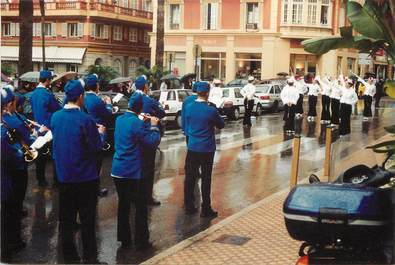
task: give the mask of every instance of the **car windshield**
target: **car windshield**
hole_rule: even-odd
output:
[[[236,79],[231,81],[226,85],[229,86],[243,86],[247,84],[249,82],[245,79]]]
[[[158,101],[159,101],[160,97],[161,91],[152,91],[151,95],[149,96],[151,97]]]
[[[223,98],[229,97],[229,89],[224,89],[223,92]]]
[[[270,86],[265,85],[263,86],[256,86],[256,93],[268,93],[268,92],[270,88]]]

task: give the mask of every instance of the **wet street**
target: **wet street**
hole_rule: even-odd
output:
[[[292,138],[283,134],[282,112],[277,113],[267,113],[252,120],[253,128],[243,128],[242,121],[227,121],[224,129],[217,134],[217,148],[212,178],[212,207],[219,212],[219,217],[212,220],[200,218],[199,214],[188,216],[183,212],[183,195],[184,165],[186,152],[185,139],[180,130],[168,130],[162,140],[156,161],[156,180],[154,188],[155,197],[162,202],[162,206],[149,208],[149,217],[151,237],[154,246],[152,250],[142,253],[137,252],[132,249],[124,250],[116,240],[117,206],[117,195],[110,175],[112,155],[108,154],[103,163],[101,178],[101,186],[109,189],[108,196],[99,200],[97,230],[99,259],[110,263],[133,264],[141,262],[258,201],[278,191],[288,187],[292,155]],[[19,253],[14,259],[14,263],[59,263],[61,255],[58,250],[58,205],[56,188],[37,188],[33,164],[29,171],[29,184],[25,205],[28,209],[28,217],[24,219],[24,238],[27,243],[27,248]],[[395,101],[382,101],[382,108],[374,110],[374,118],[367,122],[362,122],[362,112],[363,104],[360,100],[352,118],[352,135],[338,140],[335,157],[337,160],[359,150],[370,141],[380,138],[386,134],[383,127],[394,123]],[[299,177],[303,178],[322,169],[324,156],[325,126],[316,121],[308,123],[305,119],[299,121],[297,125],[301,132],[302,138]],[[50,165],[47,169],[47,179],[52,183],[52,169]],[[81,237],[77,232],[77,238]]]

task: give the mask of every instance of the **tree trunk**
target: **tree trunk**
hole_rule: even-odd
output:
[[[33,32],[33,1],[19,1],[19,8],[20,26],[19,49],[18,74],[21,75],[29,71],[33,70],[32,56]]]
[[[158,0],[157,3],[157,19],[156,46],[156,54],[155,63],[157,67],[161,70],[163,69],[164,46],[164,0]]]

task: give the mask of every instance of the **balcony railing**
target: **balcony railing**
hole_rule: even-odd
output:
[[[135,17],[145,18],[148,19],[152,19],[152,12],[148,11],[129,8],[122,7],[110,4],[95,2],[88,3],[84,1],[76,1],[58,2],[55,1],[51,2],[45,2],[45,10],[87,10],[89,5],[89,9],[92,10],[106,12]],[[19,11],[19,3],[1,3],[1,11]],[[40,8],[39,3],[34,3],[33,6],[34,10],[39,10]]]

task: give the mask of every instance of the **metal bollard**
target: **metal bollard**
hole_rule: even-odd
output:
[[[299,166],[300,148],[301,136],[299,135],[295,135],[293,142],[293,154],[291,170],[290,187],[291,189],[295,186],[297,185],[298,171]]]
[[[325,149],[324,171],[324,175],[323,177],[328,179],[328,181],[330,180],[330,176],[331,172],[330,173],[331,163],[331,154],[332,136],[332,131],[333,127],[329,126],[326,129]]]

